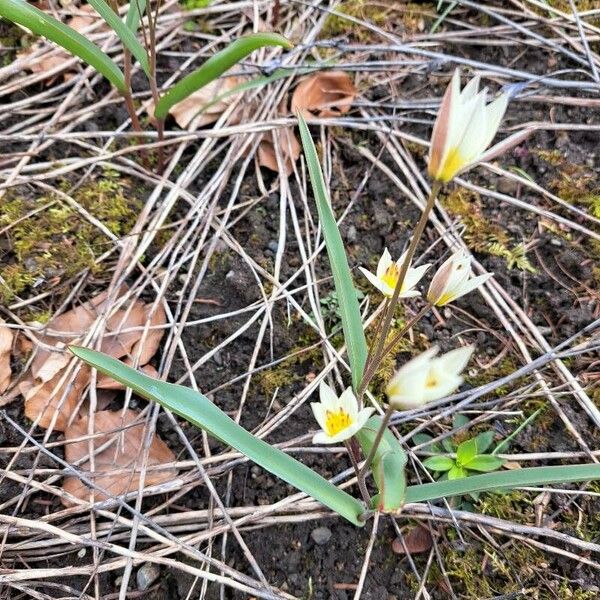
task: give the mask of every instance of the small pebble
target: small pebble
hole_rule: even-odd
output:
[[[330,529],[326,527],[320,527],[315,529],[311,532],[311,536],[314,542],[319,545],[324,545],[331,539],[332,533]]]
[[[140,591],[147,590],[158,578],[160,574],[160,570],[158,566],[152,563],[144,563],[138,570],[136,576],[137,586]]]
[[[278,242],[274,240],[272,240],[268,242],[268,249],[272,251],[273,253],[277,253],[278,249]]]

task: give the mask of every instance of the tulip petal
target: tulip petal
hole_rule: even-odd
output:
[[[319,388],[319,392],[320,402],[324,409],[325,410],[335,411],[338,406],[338,398],[334,391],[325,381],[321,381]]]
[[[461,373],[469,361],[475,348],[474,344],[469,346],[460,347],[446,353],[438,358],[434,359],[441,369],[447,372],[457,374]]]
[[[377,277],[380,278],[384,275],[386,271],[393,262],[390,253],[386,247],[378,263],[376,274]]]
[[[428,163],[428,169],[429,173],[432,177],[436,177],[441,165],[442,158],[446,152],[448,136],[453,113],[455,112],[454,107],[458,102],[460,90],[460,74],[459,69],[456,69],[443,97],[434,126],[431,139]]]
[[[384,282],[375,275],[362,267],[359,267],[359,269],[368,280],[374,286],[386,296],[390,296],[393,294],[393,290]]]
[[[339,407],[343,410],[350,416],[352,421],[354,421],[358,414],[358,402],[351,388],[349,386],[341,395],[339,398]]]
[[[317,422],[321,429],[326,430],[326,410],[324,406],[321,402],[312,402],[311,407],[314,416]]]
[[[528,128],[511,135],[493,146],[485,152],[478,158],[477,163],[487,162],[504,153],[519,144],[532,134],[535,129],[533,128]]]

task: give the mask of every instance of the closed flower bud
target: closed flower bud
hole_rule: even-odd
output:
[[[478,276],[473,276],[470,257],[464,251],[457,251],[444,262],[435,274],[431,282],[427,295],[428,301],[433,305],[440,307],[445,305],[468,293],[480,286],[491,277],[494,273],[488,273]]]

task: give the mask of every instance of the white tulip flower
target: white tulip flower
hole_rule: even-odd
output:
[[[397,261],[393,261],[389,252],[386,247],[379,261],[375,275],[363,267],[358,267],[368,280],[387,297],[392,297],[399,278],[400,270],[406,258],[406,251]],[[419,292],[413,289],[431,265],[427,264],[414,268],[409,267],[403,282],[399,297],[404,298],[419,296]]]
[[[479,76],[474,78],[460,91],[460,72],[457,68],[443,98],[433,130],[428,161],[428,173],[433,179],[446,183],[452,180],[455,176],[480,163],[491,159],[523,140],[531,131],[525,130],[513,135],[486,151],[496,134],[507,108],[509,96],[504,93],[486,106],[486,89],[479,91]]]
[[[351,388],[347,388],[338,399],[332,388],[322,381],[319,388],[320,402],[310,403],[314,416],[322,430],[315,435],[312,440],[314,444],[332,444],[341,442],[350,438],[363,427],[375,409],[371,406],[358,411],[358,402]]]
[[[468,362],[475,347],[471,345],[453,350],[438,357],[439,349],[436,345],[403,365],[390,380],[386,388],[386,395],[391,406],[398,410],[408,410],[420,407],[429,402],[440,399],[452,393],[459,387],[464,378],[460,375]]]
[[[464,252],[460,250],[450,256],[441,266],[435,274],[430,284],[427,296],[428,301],[433,305],[440,307],[445,305],[470,292],[480,286],[491,277],[494,273],[488,273],[473,277],[473,273],[471,267],[471,258]]]

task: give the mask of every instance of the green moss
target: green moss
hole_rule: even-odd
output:
[[[483,514],[519,523],[531,523],[534,519],[534,510],[532,501],[528,494],[523,492],[513,490],[508,492],[492,493],[482,494],[476,505],[477,511]]]
[[[555,170],[553,178],[549,183],[549,188],[562,199],[571,204],[580,206],[596,217],[600,217],[600,185],[597,175],[592,168],[569,162],[565,156],[558,150],[549,151],[545,150],[538,150],[534,153]]]
[[[473,387],[484,385],[513,373],[518,367],[513,357],[507,355],[500,361],[489,368],[480,370],[473,374],[465,373],[465,381]],[[503,396],[507,394],[510,388],[507,386],[500,386],[493,392],[498,396]],[[513,386],[516,384],[513,382]]]
[[[29,288],[35,285],[36,294],[55,287],[86,269],[97,272],[98,268],[94,260],[112,247],[114,243],[110,238],[77,210],[58,197],[46,196],[35,198],[7,196],[0,206],[0,228],[6,228],[7,251],[3,258],[3,265],[0,269],[0,301],[9,302],[16,296],[27,292]],[[77,190],[73,195],[73,199],[81,208],[103,224],[114,236],[121,237],[131,229],[141,207],[140,203],[127,197],[126,185],[109,175]],[[35,212],[42,206],[50,202],[51,206]]]
[[[515,243],[505,228],[499,224],[491,222],[484,215],[480,196],[477,192],[466,190],[462,188],[457,189],[441,200],[444,206],[452,216],[459,217],[465,228],[464,239],[470,249],[476,252],[500,257],[505,259],[508,269],[515,268],[532,272],[537,271],[526,257],[525,248],[522,243]]]
[[[386,24],[392,21],[396,23],[401,22],[408,33],[414,33],[425,29],[427,21],[433,22],[436,14],[434,5],[426,3],[399,3],[392,0],[381,0],[377,2],[369,2],[365,0],[346,0],[337,5],[336,12],[384,28]],[[323,39],[342,36],[350,36],[359,41],[366,41],[374,34],[362,25],[338,15],[329,15],[324,24],[320,36]]]

